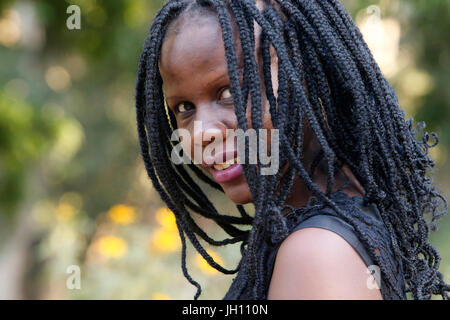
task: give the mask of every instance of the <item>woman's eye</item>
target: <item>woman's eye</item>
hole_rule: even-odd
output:
[[[180,103],[177,107],[178,114],[179,113],[185,113],[193,109],[192,105],[187,103]]]
[[[227,88],[222,91],[220,96],[220,100],[228,100],[232,98],[232,94],[231,93],[230,88]]]

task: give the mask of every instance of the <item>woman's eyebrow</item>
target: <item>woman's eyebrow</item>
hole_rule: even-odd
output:
[[[214,84],[217,82],[219,82],[225,78],[229,78],[229,75],[228,70],[221,75],[214,79],[210,81],[209,80],[209,84]],[[177,101],[186,99],[182,96],[168,96],[167,98],[166,96],[166,101],[173,100],[177,100]],[[244,64],[241,60],[238,64],[238,69],[240,73],[242,73],[244,68]]]
[[[228,72],[225,72],[225,73],[208,82],[209,85],[214,84],[221,81],[225,78],[228,78]],[[182,100],[185,98],[182,96],[170,96],[166,97],[166,100]]]
[[[220,81],[224,79],[224,78],[228,78],[229,76],[227,71],[226,73],[225,73],[220,76],[219,76],[213,80],[208,83],[212,84],[216,84],[215,83]]]
[[[181,96],[169,96],[171,97],[166,97],[166,100],[182,100],[185,98]]]
[[[212,80],[208,83],[212,84],[216,84],[215,83],[220,81],[224,79],[225,78],[229,78],[229,75],[228,70],[226,71],[220,76],[219,76],[213,80]],[[239,72],[242,72],[244,68],[244,64],[239,62],[238,67]]]

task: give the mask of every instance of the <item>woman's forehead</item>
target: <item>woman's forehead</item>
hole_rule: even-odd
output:
[[[169,73],[171,69],[178,69],[187,65],[190,67],[200,66],[213,63],[226,62],[224,45],[221,26],[215,16],[209,17],[204,16],[194,22],[187,20],[189,16],[179,18],[168,33],[162,46],[160,60],[160,67]],[[237,29],[234,33],[235,46],[239,62],[237,63],[242,64],[242,58],[239,35]]]
[[[182,32],[185,27],[191,26],[204,25],[209,23],[212,24],[219,24],[217,14],[213,11],[203,8],[197,8],[193,9],[188,9],[180,14],[180,15],[171,22],[168,28],[166,38],[172,35],[176,35],[181,32]]]
[[[225,60],[225,53],[221,35],[220,27],[216,24],[199,24],[195,25],[191,24],[182,28],[177,34],[173,34],[166,38],[161,49],[160,67],[166,70],[178,69],[178,67],[184,67],[189,66],[193,67],[210,63],[214,61],[216,64],[218,59]]]

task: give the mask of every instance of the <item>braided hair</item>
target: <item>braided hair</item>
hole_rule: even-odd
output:
[[[263,3],[262,10],[254,0],[168,0],[153,21],[140,58],[136,96],[137,126],[141,151],[146,170],[161,198],[174,213],[182,244],[182,268],[184,275],[197,289],[196,300],[201,293],[201,286],[189,275],[186,265],[186,237],[212,267],[225,274],[241,273],[240,283],[234,290],[238,292],[250,287],[250,299],[265,298],[263,246],[268,239],[275,242],[283,240],[289,232],[282,212],[296,176],[300,177],[313,196],[339,213],[340,217],[354,227],[358,236],[383,271],[383,264],[362,230],[347,212],[340,209],[330,197],[337,170],[344,162],[365,189],[364,202],[376,204],[390,236],[395,257],[401,261],[405,291],[395,293],[402,298],[408,292],[416,299],[430,299],[432,295],[440,295],[447,300],[450,286],[445,283],[439,269],[441,258],[436,249],[428,242],[429,230],[437,229],[435,221],[447,212],[447,203],[433,185],[428,173],[434,164],[428,155],[428,149],[436,145],[438,137],[421,132],[422,127],[414,126],[413,119],[406,121],[395,93],[381,72],[360,32],[342,5],[336,0],[257,0]],[[169,26],[183,14],[197,12],[215,14],[220,22],[238,129],[248,130],[246,112],[249,96],[251,103],[251,124],[254,129],[262,128],[261,80],[255,58],[255,22],[261,29],[261,47],[263,79],[273,124],[280,132],[280,168],[288,167],[287,173],[268,176],[261,175],[257,168],[263,164],[243,165],[244,173],[254,200],[255,213],[251,216],[241,205],[237,205],[240,216],[220,214],[194,179],[200,179],[221,192],[221,187],[194,164],[174,165],[169,159],[174,146],[170,138],[176,123],[174,115],[166,110],[162,79],[158,66],[162,44]],[[312,173],[301,162],[304,122],[311,128],[321,148],[319,157],[326,164],[327,186],[325,193],[313,182]],[[241,242],[242,259],[236,269],[228,270],[217,263],[200,244],[200,239],[215,247]],[[216,222],[230,237],[222,240],[212,239],[192,218],[193,212]],[[271,46],[278,56],[278,90],[274,93],[271,70]],[[236,40],[240,40],[244,62],[243,85],[240,78],[236,48]],[[392,291],[399,290],[387,277],[386,284]],[[237,25],[239,39],[233,31]]]

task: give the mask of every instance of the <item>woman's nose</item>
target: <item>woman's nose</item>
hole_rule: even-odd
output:
[[[213,142],[220,142],[224,141],[226,132],[226,127],[221,118],[220,117],[220,112],[210,103],[198,103],[197,108],[196,117],[194,123],[193,137],[194,141],[193,142],[195,146],[205,147]]]
[[[217,153],[223,153],[223,146],[225,139],[225,127],[219,123],[215,122],[194,121],[193,148],[193,153],[194,159],[196,164],[211,165],[216,162],[215,157]]]
[[[195,146],[205,147],[209,144],[213,142],[220,142],[224,141],[226,132],[225,126],[219,123],[215,122],[207,122],[200,120],[194,121],[194,127],[193,142]]]

